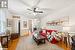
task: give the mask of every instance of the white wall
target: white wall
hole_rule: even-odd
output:
[[[29,30],[29,27],[25,28],[23,26],[23,21],[27,21],[28,24],[28,20],[32,20],[33,24],[32,22],[32,27],[35,27],[33,26],[38,24],[37,23],[35,19],[28,18],[30,17],[26,15],[15,14],[8,11],[7,16],[7,18],[13,20],[13,23],[12,21],[13,25],[12,27],[8,27],[6,28],[12,32],[10,33],[17,33],[18,31],[18,27],[17,29],[18,25],[15,23],[19,23],[17,22],[20,20],[20,25],[21,23],[20,27],[22,27],[20,29],[21,33],[20,31],[21,34],[19,35],[24,36],[26,31],[29,31],[28,28]],[[20,19],[17,19],[13,19],[12,16],[20,16]]]
[[[7,9],[6,16],[6,26],[7,26],[7,19],[11,19],[12,21],[12,13],[10,13]],[[12,27],[7,27],[6,28],[8,30],[9,30],[11,34],[13,32]]]
[[[24,20],[28,20],[27,17],[26,19],[24,15],[15,14],[7,10],[6,18],[12,20],[12,27],[7,27],[8,31],[9,29],[11,33],[18,33],[18,25],[19,19],[21,23],[20,27],[21,25],[21,31],[20,29],[21,33],[21,36],[24,32],[23,23]],[[11,17],[14,16],[20,16],[20,19],[14,18]]]
[[[66,16],[69,16],[69,25],[67,25],[68,26],[70,25],[70,26],[72,26],[73,29],[70,30],[74,30],[75,29],[75,22],[74,22],[75,21],[75,5],[72,5],[72,6],[63,9],[59,11],[54,13],[54,14],[49,15],[45,17],[41,20],[41,25],[42,27],[47,27],[47,28],[52,29],[52,28],[49,28],[49,27],[48,28],[46,24],[47,23],[47,21],[52,21],[52,20],[55,20],[61,18],[61,17],[66,17]],[[59,27],[57,29],[62,27]],[[56,28],[55,29],[56,29]]]
[[[30,28],[28,28],[28,23],[27,25],[27,28],[24,28],[23,25],[23,21],[27,21],[27,24],[28,22],[28,18],[25,18],[25,16],[21,16],[20,23],[21,24],[20,27],[21,32],[21,36],[24,36],[25,34],[25,30],[27,33],[28,29]],[[26,31],[26,30],[27,30],[27,31]]]

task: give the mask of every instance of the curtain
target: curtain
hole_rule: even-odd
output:
[[[0,8],[0,34],[4,33],[6,29],[6,16],[5,18],[6,14],[6,9],[2,8]]]

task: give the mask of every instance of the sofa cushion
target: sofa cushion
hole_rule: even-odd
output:
[[[57,34],[55,33],[57,32],[53,31],[52,30],[51,35],[55,36]]]
[[[50,30],[44,29],[46,30],[42,30],[42,32],[40,34],[46,38],[46,40],[48,40],[49,41],[50,39],[51,43],[56,43],[57,41],[53,36],[51,40],[51,37],[49,40],[48,38],[47,34],[48,34],[52,36],[56,34],[57,30]]]
[[[50,35],[53,31],[56,32],[58,31],[56,30],[46,30],[46,32],[50,32]]]
[[[42,29],[42,31],[40,33],[41,35],[46,36],[46,29]]]

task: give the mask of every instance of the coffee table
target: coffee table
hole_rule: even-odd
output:
[[[37,44],[37,45],[41,44],[45,44],[45,37],[41,35],[40,35],[37,37],[36,38],[33,34],[33,38],[34,40]]]

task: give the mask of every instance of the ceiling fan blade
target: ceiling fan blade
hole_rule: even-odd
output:
[[[26,10],[32,11],[34,10],[28,9]]]
[[[43,13],[43,11],[39,11],[39,13]]]
[[[37,13],[43,13],[43,11],[34,11]]]
[[[48,10],[52,11],[54,9],[46,8],[39,8],[37,9],[41,10],[50,11]]]

